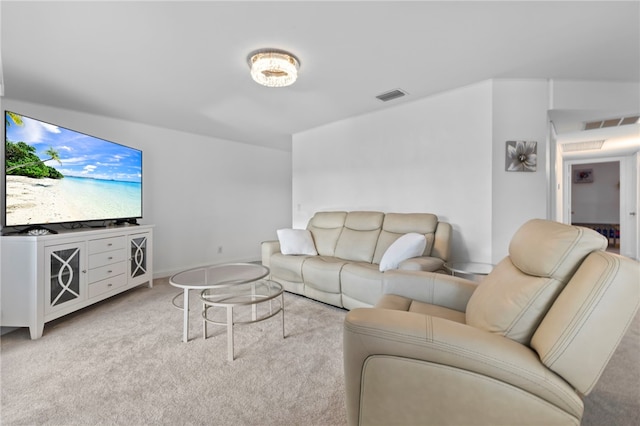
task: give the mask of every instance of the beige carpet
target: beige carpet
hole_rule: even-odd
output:
[[[174,425],[287,425],[302,424],[317,425],[346,424],[342,367],[342,323],[345,311],[289,294],[285,298],[285,328],[287,337],[283,340],[280,316],[259,323],[237,327],[235,335],[236,360],[228,363],[225,328],[210,326],[208,339],[203,341],[201,323],[193,311],[191,326],[191,341],[182,343],[182,312],[172,306],[170,300],[178,292],[164,280],[156,280],[153,289],[141,287],[45,325],[42,339],[30,341],[26,329],[19,329],[2,337],[0,360],[2,385],[1,425],[94,425],[98,424],[129,425],[169,424]],[[198,292],[191,292],[195,304]]]
[[[164,280],[157,280],[153,289],[141,287],[45,325],[44,337],[31,342],[26,328],[2,336],[0,357],[1,399],[0,423],[4,425],[346,425],[342,365],[342,323],[345,311],[290,294],[285,297],[287,339],[282,338],[280,316],[260,323],[237,327],[235,343],[237,360],[226,362],[226,334],[223,328],[210,328],[210,336],[206,341],[201,338],[201,323],[195,319],[191,324],[191,341],[182,343],[182,313],[171,306],[170,300],[177,291]],[[583,425],[640,425],[640,363],[640,327],[637,319],[595,390],[587,399]]]

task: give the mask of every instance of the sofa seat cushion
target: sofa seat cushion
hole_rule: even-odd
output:
[[[389,294],[382,296],[375,306],[376,308],[412,312],[436,317],[445,319],[459,323],[465,324],[465,313],[444,307],[422,302],[401,296],[397,295]]]
[[[382,294],[382,278],[383,274],[378,269],[377,265],[363,262],[357,263],[348,263],[343,267],[340,278],[343,295],[349,297],[342,300],[344,304],[346,301],[352,299],[359,301],[372,306],[378,301]]]
[[[444,269],[444,260],[436,257],[426,256],[421,256],[408,259],[404,261],[399,264],[397,269],[402,270],[419,271],[434,272],[439,271]]]
[[[331,293],[341,293],[340,278],[340,274],[343,267],[348,262],[339,258],[327,256],[308,257],[302,266],[302,275],[306,286],[310,286],[321,291]]]
[[[302,267],[306,259],[310,258],[310,256],[295,256],[285,255],[281,253],[274,253],[270,259],[270,270],[272,279],[276,278],[296,283],[300,283],[303,282]]]

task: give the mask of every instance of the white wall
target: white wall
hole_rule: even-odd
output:
[[[549,100],[548,82],[544,80],[496,80],[479,83],[375,113],[346,120],[293,135],[293,226],[302,228],[315,211],[339,209],[348,210],[368,209],[405,212],[432,212],[454,226],[453,259],[496,263],[506,255],[510,239],[519,226],[528,219],[547,216],[547,165],[546,158],[547,112]],[[510,140],[528,140],[537,142],[538,168],[534,173],[505,172],[505,143]]]
[[[547,80],[494,80],[492,96],[492,118],[493,156],[494,166],[492,170],[492,262],[496,263],[508,254],[508,245],[513,235],[520,226],[531,218],[547,218],[547,163],[546,159],[547,149],[547,112],[549,101],[548,84]],[[505,167],[505,157],[506,141],[513,140],[537,141],[537,170],[533,172],[506,172]]]
[[[325,125],[293,136],[293,227],[303,228],[315,211],[332,210],[375,210],[387,212],[431,212],[453,225],[454,233],[452,258],[456,260],[491,261],[492,172],[492,143],[491,82],[484,82],[374,113]]]
[[[154,232],[154,268],[156,277],[169,275],[179,270],[209,263],[260,260],[260,241],[276,238],[275,229],[291,225],[291,153],[225,140],[212,138],[120,120],[90,115],[2,98],[2,108],[143,150],[143,223],[156,225]],[[220,245],[224,251],[218,253]]]
[[[542,80],[496,80],[479,83],[374,113],[341,121],[294,135],[292,153],[69,111],[0,98],[1,107],[144,150],[144,223],[155,223],[156,277],[185,268],[213,262],[259,259],[259,241],[276,238],[275,229],[289,226],[304,227],[314,211],[339,209],[348,210],[366,209],[401,212],[432,212],[454,226],[453,259],[496,262],[506,254],[508,243],[516,227],[531,217],[546,217],[547,168],[546,113],[548,109],[594,109],[639,110],[639,85],[623,83],[554,82],[550,86]],[[504,171],[504,145],[507,140],[534,140],[538,142],[538,171],[534,173],[508,173]],[[223,254],[217,254],[218,246],[223,246]]]
[[[551,132],[547,113],[552,109],[638,111],[639,84],[631,83],[499,79],[480,83],[370,114],[345,120],[293,135],[293,227],[304,227],[315,211],[339,209],[345,210],[372,209],[384,211],[417,211],[432,212],[455,226],[453,259],[496,263],[507,254],[509,242],[517,228],[531,218],[549,218],[553,211],[551,201],[555,195],[551,187],[555,177],[555,160],[549,149]],[[538,167],[536,173],[505,172],[505,143],[510,140],[528,140],[537,142]]]

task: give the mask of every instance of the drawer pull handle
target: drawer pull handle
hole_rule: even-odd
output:
[[[112,243],[108,243],[108,245],[109,247],[113,245]]]
[[[111,260],[114,258],[111,256],[107,258],[109,259],[107,260]]]
[[[108,270],[107,273],[110,273],[108,274],[112,273],[112,270]]]
[[[108,283],[108,287],[111,287],[113,284],[112,283]]]

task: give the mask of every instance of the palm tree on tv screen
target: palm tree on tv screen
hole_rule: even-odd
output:
[[[51,147],[44,153],[50,157],[42,161],[35,153],[35,148],[23,142],[13,143],[7,139],[6,144],[6,174],[17,174],[37,178],[48,177],[58,179],[65,177],[59,172],[53,168],[44,164],[45,162],[54,160],[62,165],[58,152]],[[7,126],[11,126],[12,120],[15,125],[22,126],[24,125],[22,118],[17,114],[7,111],[5,119]],[[9,173],[18,169],[23,169],[16,173]]]
[[[7,174],[19,174],[30,177],[42,178],[43,177],[57,178],[58,179],[64,176],[53,168],[43,164],[48,161],[54,160],[62,165],[58,152],[52,148],[47,149],[44,153],[50,157],[44,160],[39,158],[35,154],[35,148],[23,142],[13,143],[7,140],[6,149],[7,166],[6,171]],[[25,169],[18,173],[10,173],[18,169]],[[14,163],[10,166],[8,165]]]
[[[22,126],[23,124],[22,118],[19,115],[9,111],[6,111],[6,124],[11,127],[11,122],[12,120],[17,126]],[[12,118],[10,122],[9,118]]]

